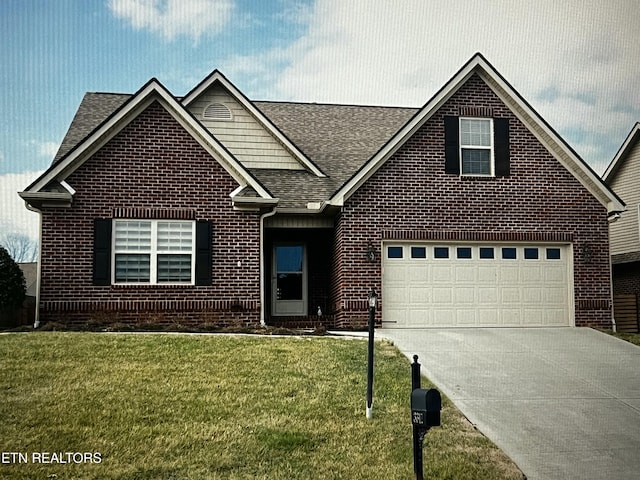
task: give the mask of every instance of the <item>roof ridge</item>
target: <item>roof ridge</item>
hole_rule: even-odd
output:
[[[412,107],[408,106],[386,105],[377,105],[363,104],[347,103],[323,102],[288,101],[286,100],[252,100],[253,103],[268,104],[306,105],[321,106],[349,107],[362,108],[398,109],[411,110],[419,110],[422,106],[416,106]]]

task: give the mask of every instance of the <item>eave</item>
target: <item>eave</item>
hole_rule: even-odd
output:
[[[152,79],[108,118],[103,122],[61,159],[53,165],[22,193],[39,193],[52,181],[62,182],[79,167],[149,106],[154,102],[159,102],[181,126],[190,133],[193,137],[211,156],[213,161],[217,161],[234,180],[241,186],[250,186],[261,198],[272,199],[271,195],[253,175],[245,169],[237,159],[221,144],[212,136],[210,132],[195,119],[184,108],[157,79]]]
[[[528,128],[559,162],[605,207],[611,216],[626,209],[624,203],[600,178],[513,88],[481,54],[477,53],[415,114],[382,148],[331,197],[329,204],[340,206],[359,188],[433,116],[443,104],[453,96],[474,74],[478,74],[494,92]]]
[[[30,207],[37,210],[44,208],[62,207],[66,208],[71,206],[73,199],[72,193],[67,192],[36,192],[24,191],[17,193],[27,204]]]

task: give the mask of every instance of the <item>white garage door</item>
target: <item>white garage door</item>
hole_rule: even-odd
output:
[[[572,324],[572,277],[569,245],[440,244],[384,244],[383,275],[383,326],[413,328],[411,327],[536,326],[566,326]]]

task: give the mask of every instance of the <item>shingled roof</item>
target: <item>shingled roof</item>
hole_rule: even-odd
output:
[[[321,202],[328,199],[419,110],[410,108],[303,103],[255,101],[254,105],[285,135],[327,175],[323,178],[303,170],[261,169],[248,169],[275,197],[280,198],[279,208],[305,208],[308,202]],[[128,100],[132,95],[124,94],[88,92],[84,97],[53,161],[55,165],[80,142]]]

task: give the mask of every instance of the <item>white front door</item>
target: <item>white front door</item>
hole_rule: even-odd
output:
[[[288,243],[286,244],[276,244],[273,249],[272,276],[272,315],[307,315],[307,286],[306,253],[305,245],[301,243]]]

